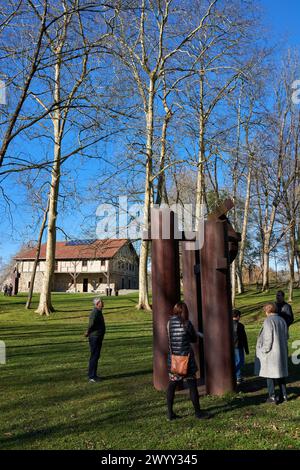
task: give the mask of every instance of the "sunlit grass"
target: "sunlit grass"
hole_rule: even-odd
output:
[[[185,395],[177,395],[175,406],[182,419],[171,423],[166,420],[165,395],[154,390],[152,384],[152,314],[136,311],[136,295],[113,297],[106,300],[105,311],[107,329],[99,371],[105,378],[102,383],[92,385],[87,382],[86,375],[88,356],[88,345],[83,337],[91,305],[92,296],[87,294],[53,294],[56,311],[50,318],[41,317],[24,309],[25,297],[21,295],[16,298],[0,297],[0,339],[6,342],[8,360],[6,366],[0,366],[0,448],[5,449],[273,449],[300,448],[300,402],[299,396],[300,366],[292,366],[289,390],[291,399],[287,404],[276,406],[264,404],[266,394],[265,383],[252,378],[255,341],[263,318],[261,307],[264,302],[274,298],[274,290],[267,295],[250,291],[238,297],[237,302],[242,311],[250,342],[251,354],[247,358],[246,370],[248,387],[247,392],[221,398],[205,397],[201,400],[202,407],[211,410],[215,417],[208,422],[199,422],[194,419],[190,402]],[[300,337],[300,292],[296,291],[293,307],[296,321],[290,329],[290,342]]]

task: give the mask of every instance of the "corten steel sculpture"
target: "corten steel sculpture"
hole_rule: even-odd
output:
[[[221,395],[226,392],[235,390],[235,374],[232,331],[230,264],[236,257],[240,235],[234,231],[225,214],[232,205],[228,200],[221,215],[210,216],[204,225],[204,243],[201,253],[200,267],[202,288],[202,311],[203,325],[205,337],[204,342],[204,349],[206,380],[206,390],[208,394]]]
[[[162,390],[166,389],[168,383],[167,360],[168,349],[167,322],[174,306],[180,299],[180,280],[179,257],[179,240],[174,238],[174,230],[176,226],[175,214],[167,209],[151,210],[151,234],[156,233],[157,238],[152,240],[152,299],[153,321],[153,375],[154,385],[157,390]],[[163,217],[167,221],[169,216],[169,239],[163,239],[162,226]]]
[[[189,241],[182,241],[182,267],[183,281],[184,301],[186,302],[189,312],[189,317],[196,330],[203,331],[203,325],[201,312],[202,312],[201,284],[200,269],[200,250],[196,248],[195,242],[194,241],[195,249],[190,249],[193,242]],[[200,384],[204,383],[205,374],[203,341],[199,340],[196,344],[192,344],[198,369],[197,377]]]
[[[235,389],[235,380],[232,333],[230,269],[230,264],[236,257],[240,235],[236,233],[225,215],[233,206],[232,200],[227,200],[204,222],[204,244],[202,249],[188,250],[187,245],[184,234],[180,234],[177,230],[175,214],[167,209],[153,209],[151,217],[152,257],[153,341],[154,351],[153,373],[154,387],[159,390],[165,390],[168,383],[167,361],[168,347],[167,323],[174,305],[180,298],[179,239],[182,239],[182,259],[184,299],[188,306],[190,313],[190,318],[195,327],[204,332],[204,341],[194,346],[195,357],[199,367],[199,373],[200,383],[205,381],[207,394],[220,395]],[[170,236],[167,240],[162,233],[163,218]]]

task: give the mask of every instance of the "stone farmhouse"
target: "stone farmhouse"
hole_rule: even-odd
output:
[[[78,240],[56,243],[56,253],[55,270],[52,290],[59,292],[92,292],[113,295],[121,289],[138,289],[139,258],[131,242],[126,239],[96,239],[94,240]],[[36,253],[36,248],[24,249],[14,257],[16,262],[14,280],[18,285],[14,286],[14,290],[24,292],[28,291]],[[34,292],[40,292],[42,285],[45,268],[46,244],[42,244],[41,248],[34,286]]]

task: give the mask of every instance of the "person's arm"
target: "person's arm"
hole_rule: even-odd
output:
[[[92,311],[90,315],[89,320],[88,328],[85,334],[86,337],[88,337],[93,330],[94,324],[95,326],[96,316],[96,311]]]
[[[263,353],[268,353],[272,349],[273,341],[273,326],[271,322],[266,320],[265,321],[262,336],[262,342],[261,349]]]
[[[197,336],[201,338],[204,338],[204,336],[202,332],[198,331],[197,333],[196,331]]]
[[[188,335],[189,341],[192,343],[196,343],[197,341],[197,335],[193,325],[189,320],[187,327],[187,331],[186,329]]]
[[[288,326],[290,326],[294,321],[294,317],[291,305],[290,304],[286,304],[287,309],[288,321]]]

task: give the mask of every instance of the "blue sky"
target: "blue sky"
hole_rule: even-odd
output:
[[[276,42],[280,53],[284,48],[300,46],[300,32],[299,28],[300,12],[300,0],[261,0],[256,3],[261,6],[263,11],[263,16],[267,31],[267,35],[272,43]],[[29,210],[19,205],[14,210],[15,214],[14,221],[14,228],[12,229],[9,219],[4,217],[0,221],[0,261],[7,262],[12,255],[16,252],[23,241],[36,238],[33,233],[25,228],[27,224],[33,220],[33,217]],[[82,224],[84,220],[84,214],[87,215],[92,210],[93,204],[92,200],[89,205],[88,201],[77,213],[74,209],[59,219],[59,225],[69,233],[72,232],[72,236],[76,236],[80,237],[82,233]],[[81,186],[84,192],[84,182],[92,177],[97,166],[99,171],[99,165],[94,161],[89,161],[82,170],[83,171],[78,179],[77,184]],[[62,235],[58,233],[58,239],[63,239]],[[16,186],[15,190],[20,191]]]
[[[300,14],[300,4],[299,0],[261,0],[259,3],[261,4],[264,10],[264,17],[266,20],[266,24],[270,26],[274,34],[270,31],[273,37],[273,40],[277,41],[285,40],[285,45],[298,46],[300,45],[300,32],[299,28]]]

